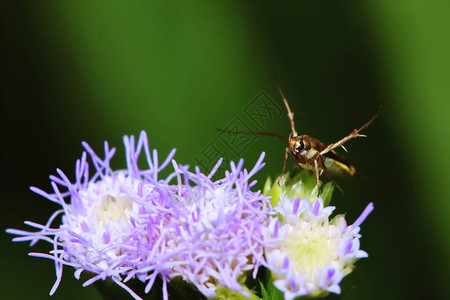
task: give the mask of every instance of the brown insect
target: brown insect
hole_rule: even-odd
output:
[[[288,138],[279,135],[275,133],[265,132],[238,132],[218,129],[223,132],[234,134],[250,134],[271,136],[288,141],[288,146],[285,151],[284,162],[282,171],[278,179],[279,180],[284,173],[288,156],[289,154],[293,159],[295,164],[303,168],[315,173],[317,185],[319,187],[318,192],[320,195],[320,183],[319,179],[320,175],[325,174],[330,181],[344,194],[343,189],[331,178],[337,175],[358,176],[359,174],[353,164],[334,150],[339,147],[347,151],[343,144],[352,139],[360,137],[365,137],[367,136],[359,133],[372,124],[379,115],[381,108],[377,112],[368,122],[358,129],[354,129],[350,134],[338,141],[327,146],[314,137],[307,135],[298,135],[294,123],[294,115],[291,110],[282,90],[277,83],[277,88],[285,105],[291,128],[291,133]]]

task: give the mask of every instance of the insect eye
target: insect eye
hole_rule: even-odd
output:
[[[304,144],[302,140],[296,149],[298,152],[303,150],[304,148]]]

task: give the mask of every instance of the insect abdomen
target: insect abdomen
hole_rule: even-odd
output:
[[[325,157],[325,166],[327,169],[328,173],[329,173],[333,176],[337,175],[342,176],[342,175],[346,176],[350,176],[359,177],[359,174],[355,167],[350,163],[344,162],[346,163],[327,157]]]

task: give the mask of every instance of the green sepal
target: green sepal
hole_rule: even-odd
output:
[[[223,286],[218,286],[217,290],[216,291],[216,295],[213,297],[207,299],[214,300],[261,300],[261,298],[260,298],[247,289],[246,290],[250,295],[251,296],[247,297],[243,295],[239,292],[231,290]]]
[[[270,177],[267,178],[265,185],[263,189],[263,194],[267,196],[271,196],[271,202],[273,206],[279,205],[283,198],[283,197],[287,197],[291,199],[299,198],[308,200],[312,203],[317,199],[318,189],[316,182],[316,176],[305,169],[292,176],[287,172],[273,183]],[[332,194],[334,190],[334,185],[330,182],[326,182],[322,187],[320,195],[323,201],[325,206],[328,206],[331,201]]]
[[[265,275],[264,278],[265,283],[260,282],[261,288],[262,299],[265,300],[284,300],[284,293],[279,290],[274,286],[273,281],[272,275],[270,271],[266,269]]]

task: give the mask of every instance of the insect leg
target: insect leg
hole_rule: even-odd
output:
[[[284,157],[284,161],[282,171],[280,175],[278,176],[277,181],[280,186],[280,180],[283,175],[284,174],[287,161],[289,153],[288,150],[288,148],[286,148]]]
[[[330,175],[328,172],[328,169],[326,167],[322,156],[319,156],[318,159],[320,159],[321,164],[326,177],[327,177],[327,179],[331,181],[334,186],[344,195],[344,191],[343,190],[337,183]]]
[[[321,190],[319,176],[320,176],[319,171],[318,160],[320,156],[318,158],[314,160],[314,165],[316,177],[316,181],[318,189],[318,192],[317,197],[321,196],[320,195]]]
[[[340,187],[337,183],[329,174],[325,169],[325,173],[324,171],[326,178],[327,176],[327,179],[331,181],[334,186],[340,191],[342,195],[346,195],[345,194],[342,188],[343,187]]]
[[[371,125],[379,115],[381,111],[382,107],[380,107],[376,114],[365,124],[360,128],[358,130],[354,129],[353,132],[348,135],[342,139],[335,143],[328,145],[325,149],[320,152],[320,155],[323,155],[329,152],[338,147],[342,147],[344,143],[351,139],[361,137],[366,137],[366,135],[359,134],[359,132]]]

